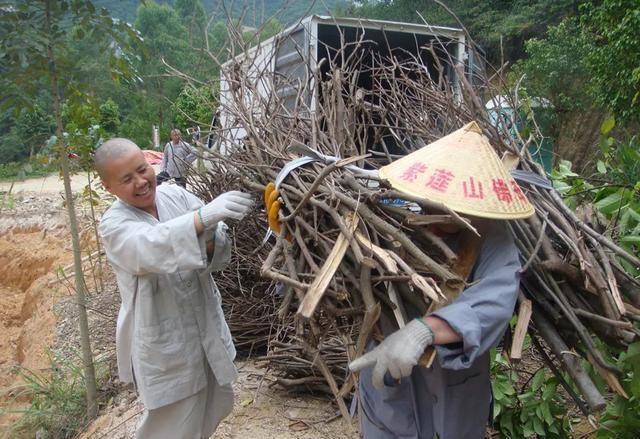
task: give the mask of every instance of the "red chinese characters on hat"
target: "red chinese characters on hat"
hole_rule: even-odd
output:
[[[467,198],[484,199],[483,186],[481,181],[476,181],[475,177],[469,177],[468,181],[463,181],[462,184],[463,189],[463,193],[466,199]]]
[[[494,194],[501,203],[510,203],[516,199],[522,202],[526,201],[526,197],[521,188],[516,181],[510,181],[508,182],[500,178],[491,179],[491,188]],[[463,194],[465,198],[482,200],[484,199],[483,182],[472,176],[462,182]]]
[[[426,184],[426,186],[438,191],[442,192],[446,192],[450,183],[454,179],[454,174],[450,171],[446,169],[436,169]]]
[[[492,189],[499,201],[509,203],[513,202],[513,198],[509,188],[504,179],[499,178],[497,179],[492,179]]]
[[[511,182],[511,186],[512,190],[515,194],[517,199],[522,202],[526,201],[526,197],[523,192],[521,188],[515,180]]]
[[[412,182],[416,180],[420,174],[422,174],[427,171],[427,167],[424,163],[418,162],[411,164],[408,168],[407,167],[399,178],[405,181]]]

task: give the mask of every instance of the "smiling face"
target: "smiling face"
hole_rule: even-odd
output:
[[[144,156],[138,148],[126,151],[119,155],[108,160],[103,166],[102,181],[105,189],[123,201],[133,206],[141,209],[157,217],[155,200],[156,186],[156,179],[155,172],[152,167],[148,164]]]

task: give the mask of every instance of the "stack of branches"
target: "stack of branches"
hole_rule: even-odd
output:
[[[239,127],[245,136],[238,145],[237,130],[221,131],[227,153],[209,155],[211,161],[224,163],[225,171],[249,190],[260,191],[280,176],[278,200],[280,231],[270,242],[270,249],[261,266],[261,274],[282,286],[277,313],[281,325],[267,355],[283,372],[283,384],[317,383],[320,376],[333,393],[344,416],[347,412],[343,399],[353,389],[354,381],[346,370],[347,361],[361,354],[369,337],[378,337],[375,323],[383,311],[403,324],[402,302],[423,313],[440,305],[464,286],[465,271],[460,269],[459,256],[440,238],[430,231],[429,225],[454,224],[472,239],[479,234],[468,220],[440,204],[398,192],[376,176],[377,169],[475,120],[505,162],[545,179],[544,171],[532,161],[527,148],[541,138],[535,128],[528,139],[497,130],[489,121],[480,97],[497,94],[486,79],[473,87],[453,59],[440,65],[441,54],[447,52],[436,39],[419,57],[404,51],[377,52],[365,39],[347,43],[331,49],[315,70],[308,69],[301,82],[269,71],[272,61],[256,60],[259,51],[249,52],[222,67],[227,86],[220,110],[228,116],[225,126]],[[638,282],[625,273],[617,260],[622,258],[639,267],[638,257],[628,253],[568,209],[555,189],[523,182],[521,186],[537,212],[529,219],[508,222],[522,254],[523,274],[518,321],[511,350],[512,358],[518,360],[527,329],[559,377],[558,366],[568,372],[580,394],[567,381],[561,380],[585,413],[603,408],[604,400],[579,362],[580,357],[592,364],[614,391],[625,393],[618,381],[621,371],[608,362],[599,345],[623,347],[639,336],[632,322],[640,316],[640,290]],[[325,156],[281,175],[281,171],[306,147]],[[462,88],[456,93],[444,74],[454,65]],[[295,99],[282,97],[278,90],[296,90]],[[430,69],[424,60],[430,55]]]
[[[278,301],[274,283],[260,275],[261,261],[269,254],[269,248],[263,245],[257,245],[267,232],[267,225],[258,205],[242,222],[230,224],[229,235],[232,242],[231,258],[227,266],[214,277],[222,297],[222,306],[237,350],[240,355],[265,354],[269,342],[274,336],[278,320],[275,315]],[[238,178],[226,170],[220,161],[210,161],[203,169],[190,168],[188,178],[191,191],[207,203],[223,192],[241,188]]]

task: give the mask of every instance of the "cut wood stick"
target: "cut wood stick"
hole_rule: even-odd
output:
[[[597,241],[608,248],[616,254],[620,256],[636,266],[636,267],[640,267],[640,259],[634,255],[631,254],[603,235],[598,233],[578,218],[572,210],[565,205],[559,193],[554,190],[547,191],[555,202],[558,207],[581,229]]]
[[[586,311],[579,308],[576,308],[574,311],[577,316],[581,317],[601,323],[619,328],[628,329],[633,329],[633,324],[630,322],[610,319],[603,316]]]
[[[395,306],[393,309],[393,313],[396,320],[400,329],[405,326],[407,322],[407,316],[400,296],[394,287],[393,283],[386,283],[387,290],[389,299]]]
[[[420,205],[426,207],[427,209],[445,212],[451,216],[453,222],[464,229],[473,231],[476,235],[480,236],[476,229],[472,226],[470,222],[459,215],[443,203],[434,202],[424,198],[411,196],[405,193],[393,190],[387,190],[385,198],[398,198],[415,202]]]
[[[381,305],[377,302],[373,307],[366,311],[363,320],[360,332],[356,343],[356,347],[355,358],[360,357],[363,353],[366,347],[366,343],[372,331],[380,316],[381,312]]]
[[[404,221],[405,224],[413,226],[422,226],[434,224],[451,224],[455,223],[451,215],[438,214],[428,215],[409,213],[406,217]]]
[[[444,267],[439,264],[426,254],[410,239],[404,234],[385,221],[381,219],[364,204],[345,195],[338,192],[332,194],[345,204],[357,212],[364,220],[381,231],[389,235],[397,241],[414,257],[421,263],[428,267],[437,277],[441,278],[444,282],[456,285],[461,285],[465,283],[457,276]]]
[[[297,313],[306,319],[311,318],[326,289],[345,255],[346,251],[349,247],[348,237],[341,233],[338,237],[334,246],[325,263],[321,268],[314,281],[308,289],[304,298],[301,302]],[[346,218],[347,227],[349,232],[353,234],[358,224],[358,217],[354,215]]]
[[[390,254],[403,269],[406,273],[410,275],[411,283],[417,288],[423,292],[427,299],[425,303],[429,303],[429,301],[439,302],[442,294],[436,283],[430,278],[430,282],[410,267],[401,257],[391,251]]]
[[[396,274],[398,273],[398,267],[396,262],[394,258],[390,255],[388,251],[374,244],[361,233],[362,232],[356,231],[355,236],[356,240],[365,248],[369,250],[374,256],[377,260],[378,259],[385,269],[391,273]]]
[[[380,303],[376,303],[370,308],[368,308],[364,315],[360,331],[357,340],[353,356],[349,358],[349,361],[359,357],[363,354],[366,347],[366,344],[380,316],[381,311],[381,307]],[[339,398],[344,398],[351,389],[355,383],[354,377],[353,373],[350,373],[345,383],[339,393]]]
[[[520,302],[518,310],[518,318],[510,350],[510,357],[512,361],[517,362],[521,360],[524,341],[526,336],[532,312],[532,302],[521,294],[519,302]]]
[[[580,357],[575,355],[562,339],[560,335],[546,317],[539,310],[532,314],[535,327],[556,357],[564,363],[565,369],[571,377],[583,396],[591,412],[596,412],[602,410],[606,406],[606,402],[604,398],[597,388],[588,374],[582,367],[580,363]]]
[[[331,390],[335,398],[342,416],[345,420],[349,420],[350,418],[349,412],[344,401],[344,399],[339,396],[339,390],[336,382],[330,370],[320,352],[316,352],[313,361],[314,363],[320,370]],[[351,432],[352,428],[351,424],[348,424],[348,428]]]
[[[609,291],[613,299],[613,301],[620,315],[624,315],[625,309],[623,301],[621,296],[613,270],[610,264],[609,257],[601,247],[596,247],[600,261],[604,269],[606,277],[607,284],[609,285]]]
[[[360,290],[365,307],[365,310],[368,311],[376,305],[375,299],[373,294],[371,280],[371,271],[375,266],[375,261],[369,258],[365,258],[362,262],[360,276]]]

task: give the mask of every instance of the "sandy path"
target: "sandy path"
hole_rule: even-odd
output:
[[[20,181],[0,181],[0,192],[7,192],[11,188],[11,193],[16,194],[23,192],[31,192],[43,194],[50,193],[57,193],[64,190],[63,180],[59,176],[58,174],[52,174],[47,176],[28,179]],[[83,174],[72,175],[71,182],[72,191],[76,192],[82,190],[87,184],[87,176]]]
[[[17,194],[21,192],[27,192],[41,194],[59,193],[64,191],[64,184],[62,179],[57,172],[47,176],[14,181],[6,180],[0,180],[0,193],[7,192],[11,189],[11,194]],[[71,175],[71,187],[73,192],[78,192],[84,189],[88,182],[86,173]],[[153,165],[156,175],[159,171],[159,165]],[[92,178],[92,186],[101,185]]]

